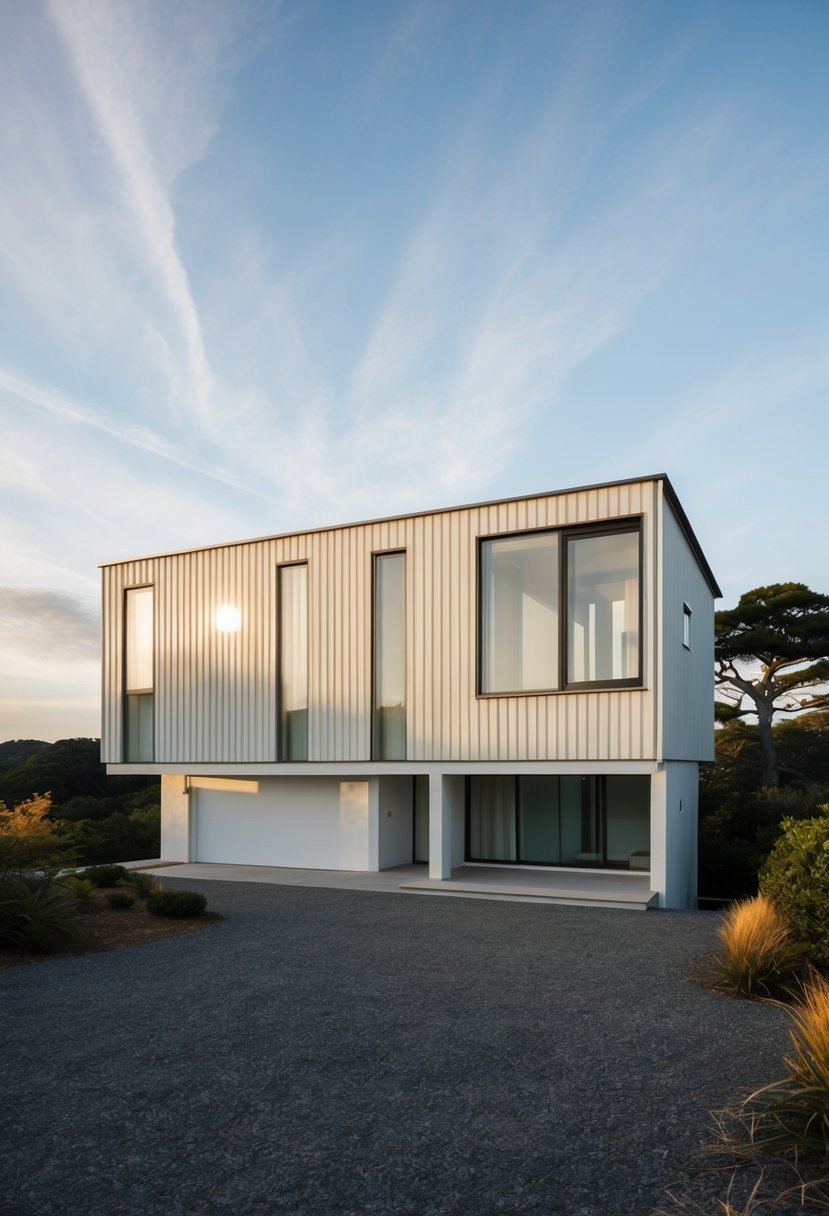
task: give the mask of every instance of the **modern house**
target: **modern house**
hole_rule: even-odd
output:
[[[675,908],[692,907],[696,892],[697,766],[713,757],[713,601],[720,591],[669,480],[657,476],[307,531],[103,565],[103,758],[111,774],[161,774],[163,859],[369,872],[424,861],[420,886],[446,890],[474,876],[482,893],[509,875],[553,896],[624,902]]]

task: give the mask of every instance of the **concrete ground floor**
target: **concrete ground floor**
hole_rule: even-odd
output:
[[[283,874],[365,875],[393,873],[392,889],[443,894],[625,906],[693,908],[696,895],[697,767],[691,763],[562,765],[558,764],[469,765],[475,771],[375,771],[373,766],[306,765],[305,771],[244,773],[218,771],[162,774],[162,852],[163,861],[218,867],[276,870]],[[349,878],[333,883],[330,876],[318,885],[354,886]]]

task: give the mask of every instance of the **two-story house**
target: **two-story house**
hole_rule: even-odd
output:
[[[533,875],[552,892],[589,873],[594,893],[629,880],[648,890],[642,906],[690,907],[696,895],[697,762],[713,759],[713,599],[721,593],[667,476],[658,476],[256,539],[103,565],[103,758],[110,773],[161,774],[163,859],[368,871],[427,861],[429,881],[449,886],[461,867],[476,867],[483,889],[498,867]]]

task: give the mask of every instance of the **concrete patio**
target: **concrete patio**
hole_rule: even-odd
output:
[[[437,881],[428,878],[428,867],[424,865],[407,865],[376,872],[317,870],[201,863],[160,864],[155,868],[151,862],[132,863],[164,877],[213,881],[250,882],[303,887],[427,894],[458,897],[642,910],[654,906],[656,895],[650,890],[649,875],[621,872],[599,873],[575,870],[569,871],[500,866],[466,865],[453,870],[451,880]]]

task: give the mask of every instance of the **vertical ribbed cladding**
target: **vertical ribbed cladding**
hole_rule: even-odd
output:
[[[156,612],[156,760],[160,763],[269,761],[275,759],[274,600],[272,566],[264,543],[172,555],[155,560]],[[225,604],[239,608],[241,616],[239,632],[221,633],[216,627],[216,609]],[[122,590],[140,576],[153,581],[152,570],[126,565],[105,571],[105,586],[113,571],[121,571]],[[119,612],[109,648],[115,661],[115,635],[123,635]],[[120,698],[112,696],[109,719]],[[114,723],[109,734],[121,728]]]
[[[646,482],[472,508],[187,553],[104,568],[102,576],[104,714],[102,721],[102,754],[111,763],[122,759],[122,671],[124,587],[146,583],[156,584],[156,745],[159,762],[268,762],[276,759],[278,710],[277,569],[285,562],[308,561],[309,623],[309,759],[321,761],[363,761],[371,755],[372,553],[401,549],[406,551],[407,671],[407,756],[412,760],[651,759],[655,753],[656,630],[653,619],[656,483]],[[643,520],[644,665],[646,689],[530,696],[477,697],[477,537],[642,514]],[[215,628],[215,610],[225,602],[241,609],[241,627],[237,634],[222,634]]]

